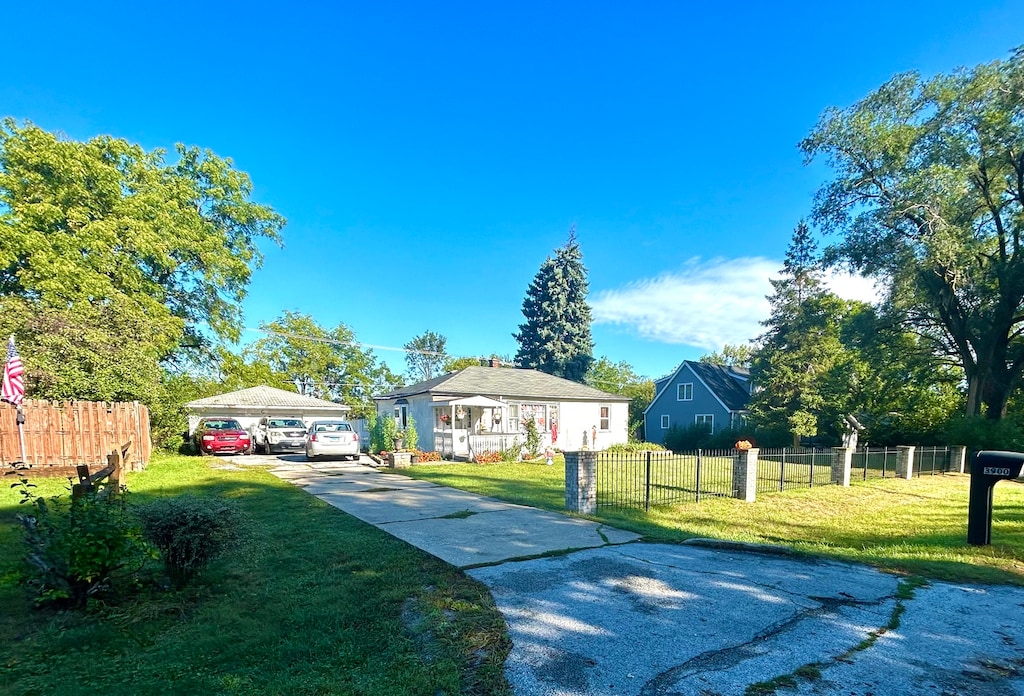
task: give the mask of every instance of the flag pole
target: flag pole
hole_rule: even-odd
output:
[[[23,427],[25,420],[25,416],[20,404],[17,407],[16,421],[18,429],[20,444],[21,458],[22,464],[27,464],[26,459],[26,451]]]

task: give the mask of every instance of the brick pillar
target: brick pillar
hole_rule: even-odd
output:
[[[831,482],[843,486],[849,486],[851,479],[852,457],[854,449],[845,447],[834,447],[832,452],[831,475]]]
[[[749,502],[755,501],[756,497],[758,449],[754,448],[747,450],[740,450],[733,456],[733,497]]]
[[[965,468],[967,448],[966,446],[950,446],[950,471],[957,472],[962,474],[965,473]]]
[[[592,451],[580,451],[572,452],[568,451],[564,453],[565,463],[565,500],[566,508],[573,512],[584,514],[595,514],[597,509],[596,504],[596,453]]]
[[[913,467],[915,446],[897,446],[896,477],[911,480],[913,477]]]

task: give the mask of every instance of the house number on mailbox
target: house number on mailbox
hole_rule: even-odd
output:
[[[983,474],[985,475],[1006,476],[1010,476],[1010,468],[994,467],[983,467]]]

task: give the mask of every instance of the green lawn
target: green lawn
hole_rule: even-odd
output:
[[[245,543],[221,559],[192,586],[181,591],[150,591],[115,605],[96,605],[84,614],[31,609],[19,579],[20,531],[14,519],[18,497],[7,485],[0,493],[0,643],[5,647],[0,669],[0,694],[34,694],[418,694],[507,693],[502,670],[508,647],[504,624],[485,587],[450,566],[330,506],[259,469],[225,469],[226,460],[178,457],[156,459],[145,472],[129,476],[130,498],[138,502],[184,492],[235,499],[245,516]],[[39,480],[41,492],[58,493],[67,481]]]
[[[670,541],[699,537],[789,545],[804,553],[872,564],[890,570],[946,580],[1024,584],[1024,485],[1007,481],[996,486],[991,547],[967,546],[966,533],[969,476],[949,474],[916,478],[911,481],[889,478],[855,482],[851,487],[821,486],[759,495],[754,504],[726,498],[706,498],[700,502],[653,508],[649,511],[602,511],[595,519],[644,534],[648,539]],[[411,476],[515,502],[564,512],[564,465],[560,456],[553,467],[530,463],[490,465],[452,464],[413,467],[402,471]]]

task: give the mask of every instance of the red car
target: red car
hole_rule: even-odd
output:
[[[196,452],[203,455],[212,454],[252,454],[252,441],[249,432],[244,429],[238,421],[232,418],[212,417],[200,419],[194,434],[194,444]]]

